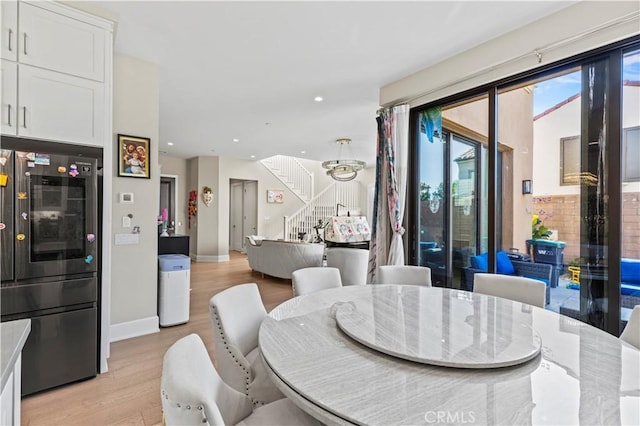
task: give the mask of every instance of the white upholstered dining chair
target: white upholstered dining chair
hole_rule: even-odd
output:
[[[342,283],[339,269],[332,267],[312,267],[295,270],[292,274],[292,282],[293,296],[295,297],[327,289],[342,287]]]
[[[347,248],[337,247],[331,247],[326,249],[327,266],[339,268],[342,284],[343,286],[356,285],[366,285],[369,255],[369,251],[364,249]]]
[[[504,298],[542,308],[545,308],[546,286],[544,282],[530,278],[498,274],[484,273],[476,273],[474,277],[474,292]]]
[[[169,348],[164,356],[161,379],[161,398],[165,424],[169,426],[178,425],[318,425],[321,424],[296,407],[290,400],[285,398],[253,409],[249,398],[223,382],[214,367],[204,344],[198,334],[191,334],[180,339]]]
[[[620,337],[624,341],[640,349],[640,305],[636,305],[633,309],[626,325]]]
[[[392,284],[417,285],[432,287],[431,271],[428,267],[409,265],[384,265],[379,267],[378,284]]]
[[[267,315],[259,293],[256,283],[248,283],[234,286],[224,290],[211,298],[209,302],[210,318],[213,326],[216,361],[222,378],[226,384],[250,397],[254,404],[264,404],[284,397],[269,378],[259,353],[258,344],[258,332],[262,321]]]

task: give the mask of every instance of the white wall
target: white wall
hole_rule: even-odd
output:
[[[195,260],[206,262],[223,261],[228,260],[228,253],[222,253],[219,249],[218,243],[219,237],[219,223],[220,219],[218,206],[220,194],[219,173],[220,157],[199,157],[193,161],[197,161],[197,182],[191,182],[191,189],[196,189],[198,192],[198,204],[197,225],[191,233],[197,232],[197,238],[195,248]],[[213,201],[209,207],[205,205],[202,198],[202,191],[204,186],[211,188],[213,192]]]
[[[577,136],[581,134],[581,97],[578,97],[570,102],[550,112],[534,121],[533,172],[533,191],[535,196],[580,194],[580,185],[560,185],[560,139],[566,137]],[[623,128],[634,127],[640,125],[640,86],[623,86]],[[629,182],[622,185],[623,192],[640,192],[640,182]]]
[[[113,108],[114,150],[110,154],[114,156],[114,164],[117,164],[117,133],[150,138],[150,179],[118,178],[116,169],[111,171],[114,175],[112,199],[113,205],[113,220],[112,224],[114,233],[131,233],[131,228],[122,228],[122,217],[128,214],[133,214],[133,225],[140,226],[139,245],[114,245],[114,235],[110,236],[112,243],[111,300],[111,341],[131,336],[152,332],[158,329],[157,307],[157,225],[156,221],[159,203],[159,169],[158,162],[159,122],[159,96],[158,69],[155,65],[127,56],[116,54],[114,58],[114,81]],[[118,202],[118,197],[121,192],[134,192],[134,204],[123,204]]]
[[[380,91],[380,104],[385,106],[409,100],[412,106],[420,105],[494,81],[596,48],[640,33],[640,26],[637,18],[616,26],[610,26],[597,32],[585,35],[592,30],[640,11],[640,1],[583,1],[507,34],[482,44],[447,60],[382,87]],[[534,52],[538,50],[543,54],[541,65]]]

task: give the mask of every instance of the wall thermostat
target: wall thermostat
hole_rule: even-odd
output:
[[[133,203],[134,201],[134,194],[132,193],[120,193],[120,203]]]

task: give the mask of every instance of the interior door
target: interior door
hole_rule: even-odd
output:
[[[230,225],[229,230],[230,234],[229,239],[230,250],[241,251],[243,247],[243,213],[242,209],[243,201],[243,182],[235,182],[230,184]]]
[[[244,184],[243,211],[243,235],[255,235],[257,231],[257,181],[245,181]],[[246,240],[242,239],[242,245],[244,249],[245,241]]]

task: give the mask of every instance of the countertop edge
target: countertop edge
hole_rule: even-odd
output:
[[[25,344],[31,329],[31,319],[22,319],[13,321],[5,322],[0,323],[1,337],[0,336],[1,348],[0,360],[1,368],[1,377],[0,390],[4,388],[14,368],[16,362]]]

